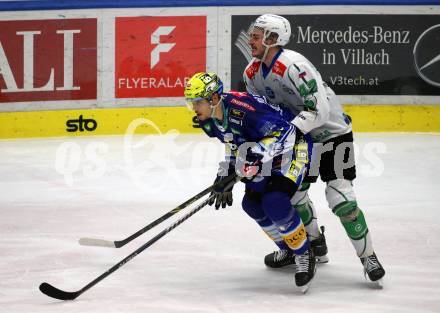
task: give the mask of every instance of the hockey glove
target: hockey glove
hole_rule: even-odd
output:
[[[220,163],[219,169],[214,184],[215,185],[213,190],[210,195],[216,195],[211,198],[208,204],[211,205],[215,203],[215,209],[218,210],[221,204],[223,209],[227,206],[231,206],[233,202],[232,191],[235,182],[231,182],[227,184],[218,184],[219,180],[220,181],[230,174],[234,169],[233,164],[225,161]]]
[[[261,172],[263,155],[256,153],[250,148],[245,156],[239,155],[237,159],[236,168],[237,174],[243,177],[248,181],[251,181]]]

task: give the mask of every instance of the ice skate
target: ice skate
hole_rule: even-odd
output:
[[[385,274],[385,270],[384,269],[378,260],[374,252],[372,255],[365,257],[360,259],[364,267],[364,273],[365,279],[369,282],[372,287],[382,289],[383,287],[383,281],[382,279]]]
[[[267,267],[274,268],[279,268],[293,264],[295,264],[295,257],[294,253],[290,250],[278,250],[265,256],[264,261],[264,262]]]
[[[279,268],[294,264],[295,264],[295,256],[292,251],[288,250],[278,250],[265,256],[264,262],[267,267],[274,268]],[[321,232],[320,236],[316,239],[310,242],[311,247],[314,252],[317,263],[327,263],[329,260],[327,256],[328,249],[327,249],[325,236],[324,233],[325,229],[324,226],[321,226]]]
[[[313,250],[310,249],[304,253],[300,255],[296,255],[295,258],[296,267],[295,280],[296,285],[302,293],[306,293],[314,276],[316,269],[316,262]]]
[[[321,233],[317,239],[310,241],[311,247],[315,255],[316,261],[318,263],[327,263],[329,260],[327,256],[328,250],[326,243],[325,234],[324,236],[325,227],[321,225],[320,230],[321,228]]]

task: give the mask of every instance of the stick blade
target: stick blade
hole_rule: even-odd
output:
[[[87,238],[80,238],[79,240],[79,244],[85,246],[96,246],[103,247],[116,248],[115,242],[101,239]]]
[[[39,290],[44,294],[50,297],[61,300],[73,300],[79,296],[80,292],[67,292],[59,289],[45,282],[39,286]]]

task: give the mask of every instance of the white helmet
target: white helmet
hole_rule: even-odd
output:
[[[291,34],[291,27],[289,21],[285,18],[281,16],[272,14],[266,14],[259,16],[251,26],[251,27],[256,27],[262,29],[264,32],[264,41],[269,37],[272,32],[278,35],[277,42],[273,45],[285,46],[289,42]]]

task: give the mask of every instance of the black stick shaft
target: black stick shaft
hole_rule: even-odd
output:
[[[156,242],[161,238],[170,232],[193,215],[199,211],[209,203],[210,197],[195,208],[186,215],[162,231],[150,240],[126,257],[104,273],[98,277],[81,289],[81,293],[87,290],[111,274],[120,268],[131,260],[146,249]]]
[[[79,290],[74,292],[67,292],[54,287],[48,283],[44,283],[40,285],[40,290],[47,295],[54,298],[62,300],[72,300],[76,298],[83,293],[92,287],[123,266],[130,261],[139,254],[145,250],[157,241],[200,210],[207,205],[210,199],[215,196],[210,196],[187,214],[165,229],[158,234],[129,255],[119,262],[95,279]]]
[[[186,201],[152,222],[136,232],[124,239],[120,240],[114,241],[114,247],[119,248],[125,245],[138,237],[161,223],[193,203],[212,191],[217,186],[221,184],[227,184],[236,178],[236,174],[234,173],[223,179],[217,183],[212,185]]]
[[[201,198],[207,194],[212,191],[212,185],[186,201],[157,219],[138,231],[124,239],[119,241],[115,241],[115,248],[119,248],[125,245],[138,237],[166,220],[180,211]]]

